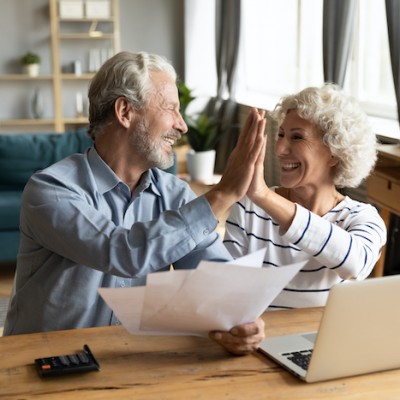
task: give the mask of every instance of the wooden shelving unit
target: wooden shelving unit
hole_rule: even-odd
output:
[[[111,13],[110,18],[60,18],[58,7],[58,0],[49,0],[49,45],[51,49],[51,73],[33,77],[23,74],[0,74],[0,85],[7,85],[11,87],[17,87],[24,84],[50,88],[52,96],[51,102],[54,114],[49,118],[36,119],[26,118],[0,118],[0,131],[6,131],[10,128],[40,129],[42,127],[57,132],[65,132],[66,126],[85,125],[88,121],[86,115],[71,115],[71,102],[75,106],[75,95],[77,90],[86,93],[90,80],[94,75],[95,71],[90,71],[83,67],[85,63],[82,63],[82,73],[73,73],[65,70],[66,59],[70,58],[70,64],[74,61],[73,56],[64,53],[64,49],[73,46],[81,55],[85,52],[89,53],[91,48],[105,44],[113,55],[120,50],[119,0],[110,0]]]

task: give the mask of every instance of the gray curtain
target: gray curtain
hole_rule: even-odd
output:
[[[239,131],[238,116],[239,108],[236,102],[232,98],[235,92],[236,84],[237,66],[240,32],[240,10],[241,0],[216,0],[216,57],[218,84],[217,89],[217,94],[215,98],[210,99],[207,109],[208,114],[212,116],[219,121],[219,125],[220,137],[216,148],[217,152],[216,161],[215,172],[222,173],[225,167],[228,158],[237,141]]]
[[[394,84],[397,102],[398,117],[400,120],[400,2],[397,0],[386,0],[386,12],[388,31],[389,42],[391,61]]]
[[[324,0],[323,9],[323,58],[324,78],[326,82],[333,82],[343,87],[348,59],[352,41],[355,11],[356,4],[354,0]]]

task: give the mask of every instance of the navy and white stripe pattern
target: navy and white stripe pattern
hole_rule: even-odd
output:
[[[226,223],[226,230],[224,244],[235,259],[264,247],[267,249],[264,261],[264,267],[281,267],[295,262],[308,260],[305,267],[300,271],[274,301],[268,309],[279,309],[324,306],[330,289],[333,285],[351,279],[361,280],[368,277],[380,255],[382,246],[386,243],[386,227],[374,206],[353,200],[348,197],[322,217],[315,214],[297,204],[295,217],[287,233],[281,234],[279,225],[271,219],[271,217],[245,197],[233,206]]]

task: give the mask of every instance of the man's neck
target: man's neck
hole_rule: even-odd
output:
[[[138,184],[143,173],[148,169],[143,166],[140,158],[135,155],[130,146],[118,137],[118,134],[112,137],[111,135],[103,134],[95,143],[96,151],[103,160],[123,182],[127,184],[131,191],[133,193]]]

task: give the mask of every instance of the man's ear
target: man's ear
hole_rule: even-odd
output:
[[[124,97],[119,97],[115,102],[114,106],[115,112],[116,117],[120,124],[126,128],[129,128],[130,125],[135,116],[135,111],[133,107],[129,101]]]

